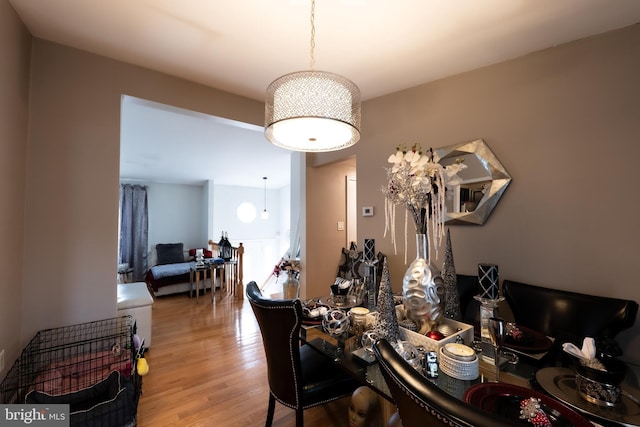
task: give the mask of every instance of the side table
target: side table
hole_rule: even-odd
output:
[[[198,304],[199,292],[200,273],[203,273],[203,282],[204,294],[206,294],[206,288],[207,272],[209,272],[210,279],[212,283],[212,292],[215,292],[215,287],[213,275],[212,270],[212,265],[206,263],[202,266],[197,266],[194,262],[190,267],[190,297],[192,297],[194,279],[195,274],[196,301]]]
[[[216,302],[215,301],[216,291],[215,277],[217,274],[219,283],[220,294],[223,295],[223,291],[225,271],[225,263],[210,263],[210,268],[211,268],[210,272],[212,291],[212,303]]]

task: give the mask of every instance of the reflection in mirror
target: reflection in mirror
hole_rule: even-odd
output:
[[[479,139],[474,141],[436,149],[434,153],[444,167],[462,159],[467,167],[457,174],[462,179],[461,183],[452,189],[452,194],[447,197],[447,207],[446,224],[471,224],[482,225],[486,221],[502,195],[511,181],[511,177],[483,140]]]

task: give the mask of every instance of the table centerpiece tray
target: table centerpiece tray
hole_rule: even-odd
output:
[[[612,421],[628,427],[635,427],[640,426],[640,390],[633,389],[625,385],[622,386],[621,401],[614,406],[607,407],[596,405],[585,400],[578,395],[574,371],[567,368],[553,367],[539,369],[536,374],[536,380],[540,387],[547,393],[571,407],[577,410],[585,413],[597,420],[610,423]]]

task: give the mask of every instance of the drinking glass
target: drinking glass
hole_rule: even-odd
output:
[[[496,317],[491,317],[488,321],[488,327],[490,338],[495,350],[495,355],[494,357],[496,373],[496,382],[500,381],[499,380],[500,367],[499,362],[500,349],[504,343],[506,332],[506,322],[504,319]]]
[[[422,364],[423,353],[419,351],[417,347],[412,344],[408,341],[398,341],[392,345],[393,347],[400,356],[406,361],[415,369],[422,374],[423,373]]]
[[[352,279],[352,284],[347,295],[347,301],[355,301],[356,306],[362,303],[364,295],[364,280],[357,278]]]
[[[360,307],[355,307],[350,310],[349,314],[350,318],[350,333],[356,336],[358,345],[360,345],[361,338],[364,332],[366,323],[366,317],[369,312],[368,308]]]
[[[361,341],[362,345],[366,352],[370,355],[374,355],[373,345],[380,339],[380,335],[375,329],[371,329],[364,332]]]

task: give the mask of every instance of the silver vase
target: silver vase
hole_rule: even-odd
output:
[[[432,327],[442,321],[444,313],[445,291],[444,281],[438,268],[428,259],[428,240],[426,234],[416,234],[416,258],[408,267],[403,278],[403,301],[407,317],[419,324],[424,321],[429,322]]]
[[[283,298],[289,300],[297,299],[299,296],[299,291],[300,285],[298,280],[295,276],[295,272],[291,270],[287,270],[287,278],[283,284]]]

